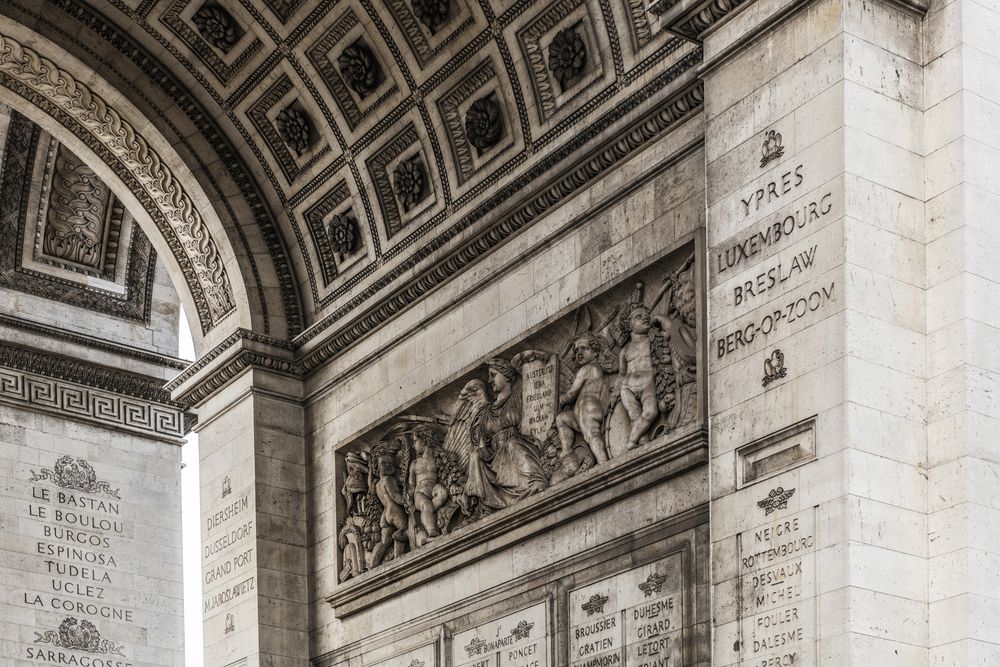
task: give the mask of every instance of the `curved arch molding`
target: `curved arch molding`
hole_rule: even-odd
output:
[[[47,113],[71,131],[100,157],[126,185],[151,217],[175,257],[192,297],[204,334],[235,309],[232,287],[217,246],[189,195],[160,156],[130,123],[83,83],[48,59],[8,35],[0,33],[0,84]]]

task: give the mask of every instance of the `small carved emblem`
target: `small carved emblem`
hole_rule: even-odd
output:
[[[582,605],[582,609],[587,612],[588,617],[597,613],[603,613],[604,605],[608,602],[609,598],[606,596],[598,593],[591,596],[591,597],[587,602]]]
[[[231,480],[228,475],[224,477],[222,482],[221,497],[224,498],[229,495],[232,491],[231,486]]]
[[[234,617],[232,613],[227,613],[225,621],[224,634],[228,634],[235,631],[235,622]]]
[[[587,54],[585,43],[582,38],[573,27],[561,30],[557,33],[550,44],[548,54],[548,67],[564,91],[572,79],[582,73],[586,64]]]
[[[511,636],[518,640],[526,639],[530,636],[530,632],[534,624],[530,623],[525,620],[521,620],[511,631]]]
[[[98,480],[96,472],[90,463],[84,459],[65,455],[57,460],[54,469],[41,469],[40,473],[31,472],[31,482],[48,480],[60,487],[95,494],[104,494],[120,500],[119,489],[111,489],[108,482]]]
[[[763,167],[772,161],[780,158],[784,153],[784,148],[782,145],[782,135],[774,130],[769,130],[762,145],[762,157],[759,165]]]
[[[426,662],[414,658],[411,662],[408,667],[424,667],[425,663]]]
[[[59,648],[82,651],[97,654],[107,654],[125,657],[123,650],[124,646],[113,641],[101,638],[100,633],[94,624],[90,621],[85,619],[80,621],[73,617],[66,617],[60,625],[58,630],[49,630],[43,633],[35,632],[35,643],[51,644]]]
[[[485,641],[478,637],[474,637],[464,648],[470,658],[474,656],[482,653],[487,644]]]
[[[346,48],[338,58],[338,64],[341,74],[347,83],[362,99],[376,90],[383,79],[381,70],[377,60],[371,49],[363,41],[358,40]]]
[[[784,365],[784,356],[780,349],[775,349],[769,357],[764,362],[764,376],[762,380],[762,385],[766,387],[773,382],[787,376],[787,369]]]
[[[349,214],[335,214],[332,217],[328,226],[328,233],[330,241],[334,251],[338,253],[341,262],[347,256],[354,252],[357,244],[358,230],[356,221]]]
[[[312,128],[311,123],[307,115],[293,106],[288,106],[281,110],[275,119],[275,126],[281,139],[300,156],[307,150],[312,140]]]
[[[420,156],[415,156],[409,159],[401,161],[395,168],[393,174],[393,190],[403,207],[404,211],[408,211],[425,198],[428,193],[426,171]]]
[[[481,154],[498,143],[503,134],[503,124],[500,106],[495,95],[492,93],[473,102],[466,113],[465,126],[468,140],[477,150]]]
[[[231,50],[241,37],[243,33],[233,17],[226,9],[213,2],[205,4],[196,11],[192,17],[192,21],[200,34],[210,45],[225,53]]]
[[[662,592],[663,584],[667,578],[654,572],[642,583],[638,585],[639,589],[643,592],[645,597],[649,597],[656,593]]]
[[[411,4],[414,14],[419,21],[424,24],[431,33],[436,33],[439,28],[447,21],[450,15],[450,0],[412,0]]]
[[[787,508],[789,499],[794,495],[795,489],[784,490],[782,486],[771,490],[766,498],[757,502],[757,505],[765,510],[765,516],[770,514],[775,511]]]

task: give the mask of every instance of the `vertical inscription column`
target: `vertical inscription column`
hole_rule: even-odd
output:
[[[922,511],[925,506],[923,373],[925,365],[922,222],[923,165],[920,150],[920,19],[887,3],[856,0],[821,0],[807,4],[758,4],[705,38],[705,86],[710,318],[709,365],[712,498],[714,665],[772,667],[854,664],[911,665],[926,663],[926,535]],[[892,524],[892,531],[869,528]]]
[[[298,398],[301,388],[299,381],[252,368],[198,407],[201,464],[203,621],[206,667],[277,665],[292,667],[308,665],[308,640],[305,490],[306,482],[302,408]]]

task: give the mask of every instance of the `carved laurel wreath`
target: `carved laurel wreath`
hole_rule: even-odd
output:
[[[109,165],[117,170],[127,171],[143,188],[170,229],[160,228],[184,271],[205,331],[234,308],[233,295],[228,277],[217,247],[191,198],[160,156],[140,134],[98,95],[50,60],[7,35],[0,34],[0,73],[29,88],[68,115],[118,159],[121,165]]]

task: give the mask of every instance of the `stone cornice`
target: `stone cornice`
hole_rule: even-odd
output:
[[[292,345],[286,341],[282,341],[244,329],[240,328],[202,356],[182,373],[165,385],[164,390],[172,394],[174,400],[189,406],[196,406],[248,369],[255,368],[295,378],[302,377],[302,366],[295,361]]]
[[[182,370],[188,367],[191,363],[178,358],[111,342],[86,335],[72,332],[53,326],[28,320],[14,316],[0,313],[0,325],[81,346],[137,360],[145,363],[175,370]]]
[[[171,400],[159,379],[8,343],[0,343],[0,401],[56,414],[61,417],[97,423],[101,426],[129,431],[179,444],[193,424],[193,416],[185,412],[183,405]]]

